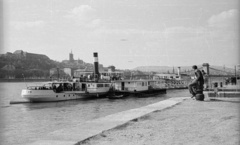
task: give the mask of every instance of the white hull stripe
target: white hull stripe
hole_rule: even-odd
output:
[[[98,57],[94,57],[94,62],[98,62]]]

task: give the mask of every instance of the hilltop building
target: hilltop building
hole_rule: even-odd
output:
[[[36,59],[49,59],[46,55],[40,54],[31,53],[25,52],[22,50],[16,50],[14,53],[8,52],[5,54],[0,54],[0,56],[10,57],[19,58],[19,59],[21,58]]]
[[[69,55],[69,62],[73,63],[74,61],[73,55],[71,50],[71,53]]]
[[[24,57],[32,59],[48,59],[50,58],[45,55],[41,54],[38,54],[25,52],[21,50],[18,50],[13,53],[14,54],[19,57]]]
[[[61,62],[65,65],[63,66],[67,68],[76,69],[82,67],[86,66],[85,65],[85,62],[83,60],[77,59],[79,60],[74,60],[74,53],[73,55],[72,50],[69,54],[69,59],[68,60],[64,60]]]
[[[82,60],[78,58],[78,60],[75,60],[74,57],[74,53],[73,55],[72,50],[69,54],[69,59],[67,60],[63,60],[62,63],[64,64],[64,68],[71,68],[72,72],[73,71],[80,69],[80,70],[83,69],[88,68],[88,70],[91,69],[93,69],[93,64],[91,63],[87,63]],[[99,69],[103,70],[104,68],[102,64],[99,64]],[[73,72],[72,75],[74,74]]]

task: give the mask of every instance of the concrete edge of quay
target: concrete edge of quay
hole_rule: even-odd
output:
[[[223,91],[218,92],[210,91],[206,91],[205,93],[204,91],[205,99],[212,100],[227,101],[240,101],[240,92],[238,91],[225,92]]]
[[[134,120],[138,119],[147,115],[153,112],[160,111],[170,108],[184,101],[185,100],[191,98],[189,97],[181,97],[177,98],[172,98],[165,100],[152,104],[142,107],[128,110],[126,111],[120,112],[103,117],[85,122],[85,123],[78,124],[74,127],[70,128],[66,128],[54,131],[47,134],[44,137],[40,138],[34,142],[32,143],[27,144],[30,145],[77,145],[85,141],[106,131],[116,128],[120,127]]]
[[[215,98],[224,98],[222,97],[229,98],[240,98],[240,92],[239,91],[235,91],[227,92],[222,91],[218,92],[211,91],[207,92],[204,92],[205,95],[206,93],[208,97]]]

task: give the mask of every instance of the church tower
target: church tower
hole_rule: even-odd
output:
[[[69,55],[69,60],[70,62],[74,62],[73,54],[72,53],[72,49],[71,52]]]

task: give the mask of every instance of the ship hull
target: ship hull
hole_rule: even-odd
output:
[[[21,96],[25,99],[31,102],[46,102],[63,101],[69,100],[84,99],[96,97],[99,95],[96,93],[93,94],[84,92],[85,91],[75,91],[67,92],[55,93],[54,91],[50,90],[22,90]],[[102,96],[102,93],[101,94]]]

